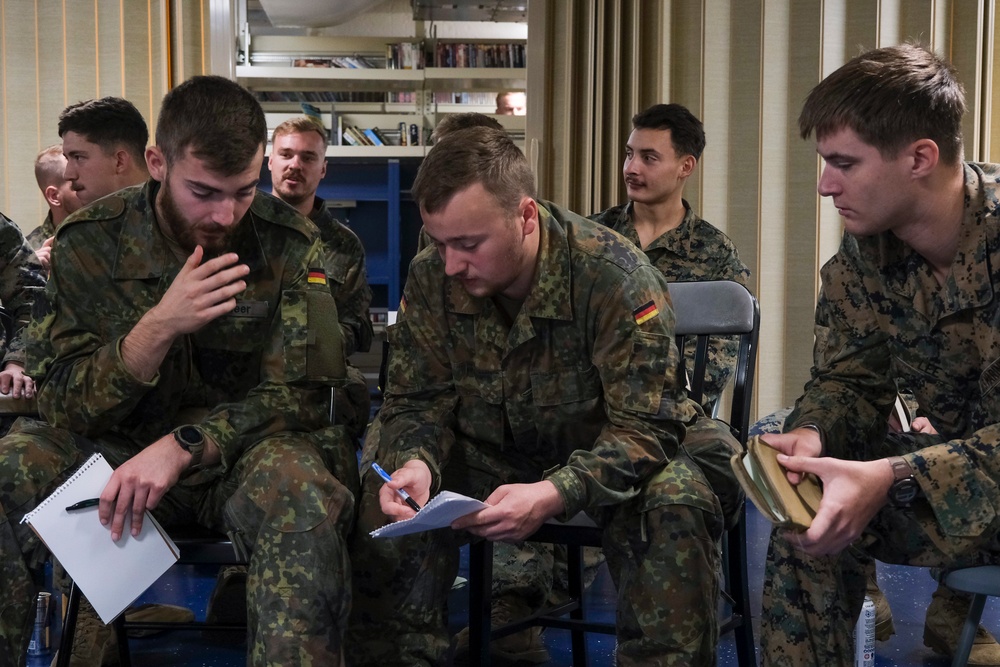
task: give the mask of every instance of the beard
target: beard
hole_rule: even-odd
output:
[[[187,220],[178,207],[172,193],[167,176],[162,183],[160,193],[157,202],[157,213],[163,220],[177,244],[185,251],[189,253],[193,252],[196,246],[201,245],[205,253],[205,257],[218,256],[230,248],[232,235],[238,225],[227,227],[213,223],[199,227]],[[209,234],[208,238],[198,238],[200,231]]]
[[[276,183],[274,187],[275,193],[284,202],[296,208],[307,200],[312,201],[316,190],[309,192],[294,192],[288,188],[284,187],[284,178]],[[303,176],[300,172],[289,172],[286,176],[292,177],[299,181],[300,186],[304,183]]]

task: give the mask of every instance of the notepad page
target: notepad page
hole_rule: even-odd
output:
[[[178,558],[178,549],[147,511],[139,536],[131,536],[131,522],[127,518],[122,536],[117,543],[111,540],[110,526],[105,527],[99,522],[97,506],[68,513],[65,508],[81,500],[99,497],[114,471],[101,454],[95,454],[68,480],[23,519],[34,530],[76,583],[105,623],[109,623],[161,576]]]
[[[375,538],[401,536],[449,526],[456,519],[487,507],[482,501],[449,491],[442,491],[436,496],[424,507],[411,518],[392,523],[372,531],[370,535]]]

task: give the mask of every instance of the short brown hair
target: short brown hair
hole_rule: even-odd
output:
[[[279,124],[274,130],[271,137],[272,144],[277,137],[289,134],[315,132],[319,134],[325,144],[328,139],[327,131],[324,127],[313,119],[307,116],[300,116],[288,119]]]
[[[419,169],[411,190],[412,196],[422,210],[433,213],[445,207],[456,193],[479,182],[493,197],[500,207],[511,213],[516,212],[523,196],[535,197],[534,177],[524,155],[504,131],[486,127],[472,127],[450,132],[428,152]]]
[[[504,130],[503,125],[498,122],[495,118],[484,114],[473,112],[461,112],[463,113],[450,114],[441,119],[433,130],[433,137],[435,142],[442,140],[447,134],[459,130],[474,127],[487,127],[499,130]]]
[[[921,45],[908,43],[900,45],[872,50],[854,58],[828,76],[809,93],[799,118],[799,129],[803,139],[814,133],[818,139],[845,128],[853,130],[862,140],[879,150],[884,157],[893,157],[909,143],[926,137],[938,144],[942,162],[954,164],[961,160],[963,151],[961,123],[965,110],[964,90],[953,66]]]
[[[65,165],[61,144],[53,144],[39,152],[34,163],[34,174],[39,188],[44,191],[50,185],[58,186],[64,181]]]
[[[137,165],[145,165],[145,151],[149,136],[148,128],[143,117],[134,104],[124,98],[109,96],[78,102],[67,106],[60,114],[58,122],[58,133],[61,138],[68,132],[73,132],[82,136],[86,141],[98,145],[106,154],[111,155],[120,148],[125,148]]]
[[[267,141],[267,130],[264,112],[252,94],[235,82],[218,76],[195,76],[168,92],[162,103],[156,131],[156,143],[162,152],[168,165],[178,161],[189,148],[192,155],[204,161],[210,169],[226,176],[236,175],[246,169]]]

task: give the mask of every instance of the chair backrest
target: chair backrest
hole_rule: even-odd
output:
[[[732,281],[673,282],[668,287],[676,319],[675,333],[682,358],[679,373],[682,380],[687,376],[690,383],[689,395],[700,404],[710,361],[710,340],[720,337],[734,337],[738,342],[728,423],[740,445],[745,447],[749,431],[751,403],[758,342],[760,316],[758,301],[744,286]],[[751,667],[757,664],[751,619],[747,548],[746,511],[744,507],[736,524],[728,531],[723,542],[724,592],[732,612],[720,624],[720,635],[734,629],[737,660],[740,667]],[[697,339],[693,369],[687,375],[683,352],[685,342],[692,337]]]
[[[690,395],[696,402],[701,403],[709,361],[709,342],[712,337],[738,337],[738,349],[728,424],[741,444],[745,445],[748,435],[758,342],[760,317],[757,299],[742,285],[733,281],[703,281],[699,282],[672,282],[668,287],[676,320],[675,331],[679,350],[683,351],[686,340],[692,337],[698,338],[693,367],[687,375],[690,381]],[[688,363],[682,360],[680,372],[683,378]]]

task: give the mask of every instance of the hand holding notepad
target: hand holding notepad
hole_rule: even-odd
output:
[[[175,544],[148,512],[137,537],[130,534],[130,517],[118,542],[112,541],[110,527],[100,524],[97,505],[88,506],[87,501],[99,497],[114,471],[101,454],[94,454],[62,485],[23,518],[60,562],[105,623],[109,623],[161,576],[177,560],[179,553]],[[82,505],[80,509],[66,510],[73,505]]]
[[[731,466],[747,495],[766,518],[780,526],[802,531],[808,529],[819,508],[822,492],[819,481],[814,474],[803,473],[803,480],[795,486],[788,480],[786,470],[777,460],[778,451],[756,436],[749,439],[746,453],[736,454],[731,458]]]

